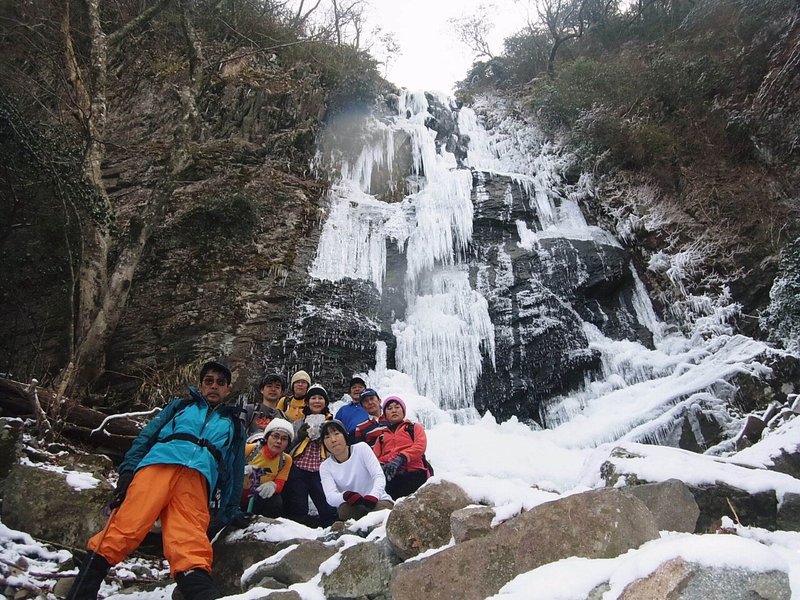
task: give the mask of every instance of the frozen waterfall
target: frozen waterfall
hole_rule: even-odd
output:
[[[386,274],[387,244],[394,243],[400,252],[405,252],[406,266],[405,278],[407,310],[404,320],[397,320],[391,327],[397,338],[396,360],[398,369],[411,375],[420,393],[429,397],[445,409],[472,415],[473,397],[485,354],[494,362],[494,332],[483,297],[471,287],[462,260],[472,237],[473,213],[472,193],[473,179],[470,171],[458,168],[455,156],[436,145],[436,131],[427,127],[428,103],[425,94],[403,92],[398,101],[398,114],[382,120],[372,117],[366,121],[365,143],[352,162],[343,160],[340,180],[331,188],[329,215],[324,225],[316,255],[310,274],[314,278],[335,281],[348,278],[368,280],[381,292]],[[412,191],[396,203],[377,198],[381,191],[373,186],[378,170],[388,174],[389,179],[403,179],[394,173],[397,143],[410,145],[410,173],[404,189]]]
[[[499,101],[484,104],[480,118],[470,106],[456,110],[447,100],[403,91],[393,114],[368,116],[349,136],[350,148],[335,151],[339,178],[330,189],[328,213],[310,272],[312,278],[336,282],[347,278],[370,282],[382,299],[391,294],[389,323],[374,326],[394,336],[394,369],[387,368],[387,346],[379,340],[370,377],[390,382],[415,399],[415,416],[429,425],[445,420],[469,422],[479,418],[474,399],[482,400],[481,412],[492,411],[501,399],[520,411],[535,406],[533,417],[558,436],[561,445],[586,447],[620,439],[674,444],[688,422],[702,444],[699,420],[713,417],[721,428],[734,426],[724,407],[734,391],[727,381],[738,373],[760,374],[757,358],[766,346],[726,331],[711,313],[692,336],[667,329],[657,317],[644,286],[622,244],[609,232],[586,222],[580,205],[594,194],[592,177],[585,173],[568,185],[563,178],[570,158],[545,139],[535,126],[521,121]],[[433,121],[458,121],[455,133],[437,135]],[[539,380],[554,387],[535,404]],[[460,154],[449,150],[462,143]]]

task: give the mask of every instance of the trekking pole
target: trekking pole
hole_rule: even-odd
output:
[[[95,550],[89,553],[85,563],[80,566],[78,575],[69,592],[68,598],[73,597],[79,590],[85,580],[86,576],[90,569],[92,561],[93,561],[98,553]],[[98,541],[97,547],[101,547],[108,531],[111,523],[117,512],[118,507],[115,507],[110,513],[106,523],[101,533],[100,539]]]

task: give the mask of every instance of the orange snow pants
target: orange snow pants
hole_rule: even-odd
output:
[[[88,543],[88,549],[102,555],[111,565],[120,562],[138,547],[157,519],[161,519],[164,554],[169,563],[171,575],[198,567],[211,573],[213,553],[206,533],[210,519],[208,505],[208,488],[206,479],[199,471],[179,465],[159,464],[144,467],[137,471],[128,489],[124,502],[111,516],[106,528],[91,538]]]

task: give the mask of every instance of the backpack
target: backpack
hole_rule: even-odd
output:
[[[429,473],[429,477],[434,475],[434,470],[432,466],[427,459],[425,454],[423,453],[422,457],[422,461],[423,465]],[[414,423],[406,423],[406,431],[413,442],[415,438],[414,427]]]

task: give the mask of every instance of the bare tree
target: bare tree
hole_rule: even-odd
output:
[[[107,119],[107,104],[106,91],[109,60],[121,49],[129,36],[140,31],[157,15],[167,7],[172,0],[161,0],[112,33],[107,35],[103,30],[100,14],[100,0],[83,0],[80,6],[84,10],[88,27],[88,59],[83,63],[77,54],[70,0],[63,0],[60,18],[64,63],[76,106],[75,113],[82,131],[84,149],[81,169],[85,180],[94,191],[97,204],[79,215],[81,238],[81,257],[77,275],[77,307],[75,311],[73,346],[70,350],[70,359],[76,366],[73,376],[74,387],[83,388],[103,371],[105,348],[118,323],[127,300],[133,275],[152,229],[153,203],[138,218],[132,221],[127,239],[119,250],[115,264],[109,265],[110,251],[113,244],[111,226],[114,210],[102,180],[101,166],[105,152],[105,131]]]
[[[605,20],[613,13],[618,10],[619,0],[521,0],[532,7],[536,17],[536,22],[529,19],[528,30],[534,35],[543,27],[552,41],[548,58],[547,72],[552,77],[555,73],[555,61],[559,50],[566,42],[582,37],[590,27]]]
[[[479,58],[484,57],[488,59],[494,58],[488,41],[488,37],[494,27],[494,24],[491,19],[491,13],[495,11],[493,5],[480,5],[474,14],[463,17],[449,19],[449,22],[459,40],[464,44]]]
[[[402,52],[401,47],[394,32],[383,32],[379,29],[374,30],[374,37],[376,40],[375,47],[368,50],[375,56],[384,67],[383,72],[384,78],[388,77],[388,73],[390,66],[397,56]]]

